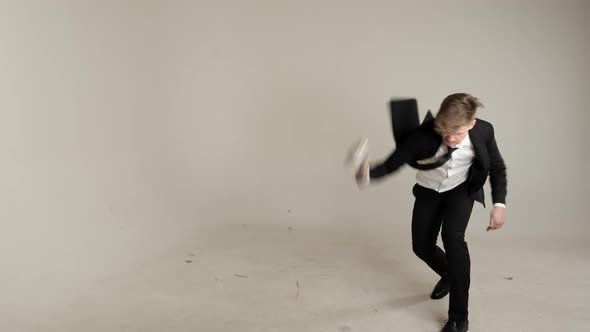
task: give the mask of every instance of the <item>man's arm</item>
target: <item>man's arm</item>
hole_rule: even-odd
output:
[[[380,179],[394,172],[406,163],[412,159],[412,147],[408,147],[407,144],[401,146],[392,152],[386,160],[373,167],[370,166],[368,159],[363,160],[359,168],[356,173],[357,184],[362,188],[370,184],[371,180]]]
[[[494,205],[490,213],[490,222],[487,230],[496,230],[501,228],[505,221],[505,215],[507,188],[506,166],[500,153],[495,139],[493,126],[491,129],[491,137],[488,142],[487,147],[490,159],[490,181],[492,192],[492,198]]]
[[[426,146],[430,146],[431,144],[432,135],[435,135],[433,131],[427,131],[427,129],[419,128],[414,131],[402,142],[395,149],[386,160],[370,168],[369,175],[369,179],[380,179],[398,170],[403,165],[416,159],[417,153]]]
[[[409,148],[407,144],[401,146],[392,152],[386,160],[379,164],[375,166],[370,168],[369,173],[370,180],[382,178],[398,170],[402,166],[406,163],[411,160],[412,156]]]
[[[499,203],[504,205],[506,204],[507,186],[507,182],[506,167],[497,145],[494,134],[494,130],[491,126],[492,131],[490,140],[488,142],[487,147],[490,159],[490,174],[489,172],[492,195],[493,204]]]

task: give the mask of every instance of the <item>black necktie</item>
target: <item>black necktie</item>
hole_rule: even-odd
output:
[[[447,162],[451,157],[451,154],[458,148],[455,148],[447,147],[448,151],[444,155],[440,156],[437,160],[430,164],[420,164],[416,163],[415,168],[419,169],[420,170],[429,170],[437,168],[441,166]]]

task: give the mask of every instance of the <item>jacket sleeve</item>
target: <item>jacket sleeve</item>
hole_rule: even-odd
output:
[[[490,159],[490,170],[489,174],[491,187],[491,191],[493,203],[499,203],[506,204],[507,186],[506,166],[498,148],[497,143],[495,139],[493,126],[491,128],[491,136],[487,143],[487,147]]]
[[[398,170],[402,166],[408,162],[412,161],[415,157],[415,147],[416,143],[420,144],[416,139],[410,138],[401,145],[394,150],[387,159],[380,163],[370,169],[369,174],[371,180],[381,178],[386,176]]]

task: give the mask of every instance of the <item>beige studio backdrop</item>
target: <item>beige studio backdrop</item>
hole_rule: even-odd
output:
[[[472,253],[472,329],[483,331],[548,331],[561,326],[563,331],[583,330],[590,325],[587,310],[590,279],[587,206],[590,183],[588,168],[590,69],[590,6],[588,1],[202,1],[0,1],[0,327],[1,331],[379,331],[403,324],[416,331],[436,330],[446,315],[446,303],[423,300],[436,278],[411,252],[409,224],[415,171],[408,168],[365,191],[359,191],[343,161],[347,147],[360,136],[369,137],[373,159],[385,158],[394,149],[387,106],[392,97],[417,97],[422,117],[428,109],[435,111],[443,98],[453,92],[471,92],[486,104],[479,116],[495,124],[497,140],[508,167],[508,207],[506,228],[494,233],[485,233],[491,200],[486,184],[487,209],[476,205],[466,237]]]

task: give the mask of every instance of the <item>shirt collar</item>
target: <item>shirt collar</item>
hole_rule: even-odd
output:
[[[463,140],[454,146],[452,147],[457,149],[465,146],[470,146],[471,144],[471,142],[470,137],[468,132],[467,134]]]

